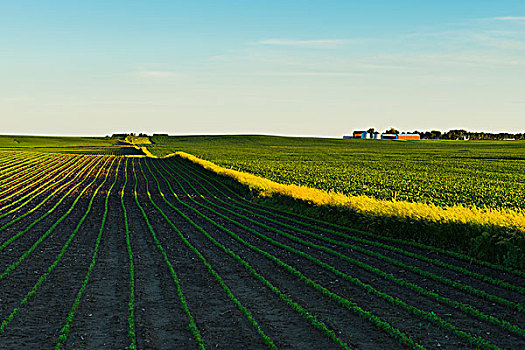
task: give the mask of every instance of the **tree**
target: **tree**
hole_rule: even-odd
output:
[[[430,138],[433,139],[439,139],[441,137],[442,133],[441,131],[437,130],[432,130],[430,133]]]
[[[386,132],[384,133],[391,134],[399,134],[400,132],[394,128],[392,126],[390,129],[386,130]]]
[[[370,134],[372,134],[376,131],[375,130],[374,128],[370,128],[366,131]]]

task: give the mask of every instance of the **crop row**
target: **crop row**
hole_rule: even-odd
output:
[[[510,331],[516,332],[518,334],[523,334],[523,330],[518,327],[511,324],[507,322],[499,320],[494,317],[485,315],[471,307],[449,299],[435,295],[435,292],[434,295],[434,299],[439,299],[439,301],[447,303],[454,307],[458,307],[464,311],[471,314],[476,316],[481,319],[493,323],[497,324]],[[417,286],[413,284],[406,284],[405,282],[405,286],[411,286],[413,290],[418,290],[424,294],[425,294],[426,292],[427,296],[433,295],[432,292],[424,291]],[[206,200],[206,196],[198,195],[197,199],[198,198]],[[178,174],[182,174],[184,172],[177,171]],[[403,283],[401,279],[399,279],[396,281]],[[184,174],[189,174],[185,170]],[[225,215],[223,218],[228,219]],[[385,277],[386,273],[381,276]],[[230,214],[234,214],[231,211]]]
[[[307,303],[297,290],[286,288],[276,281],[291,280],[308,294],[363,321],[407,348],[424,349],[436,339],[426,339],[391,315],[409,315],[409,324],[423,324],[432,329],[429,334],[452,337],[451,343],[483,349],[500,349],[501,335],[525,340],[525,331],[519,323],[525,313],[523,305],[508,295],[525,295],[520,272],[479,262],[486,269],[472,270],[455,262],[467,260],[463,255],[429,247],[438,256],[448,256],[455,259],[432,258],[418,252],[428,247],[421,244],[381,236],[369,232],[354,230],[268,207],[248,201],[208,172],[178,158],[166,159],[129,158],[109,156],[36,156],[29,159],[15,154],[0,157],[0,172],[5,164],[5,181],[11,187],[0,194],[5,196],[7,204],[0,209],[0,219],[14,216],[0,227],[0,234],[18,222],[16,231],[2,236],[0,250],[19,249],[14,243],[48,218],[50,227],[0,273],[0,281],[7,281],[13,271],[30,260],[43,243],[74,213],[82,210],[79,221],[57,249],[58,253],[31,287],[0,322],[0,335],[4,334],[12,322],[36,295],[60,263],[87,220],[98,197],[103,196],[103,215],[95,219],[98,227],[84,272],[72,294],[71,305],[56,337],[56,349],[65,347],[79,308],[95,271],[98,256],[108,234],[106,224],[112,210],[109,200],[118,193],[123,214],[118,219],[125,240],[128,269],[127,282],[127,322],[128,348],[136,349],[143,333],[135,319],[135,258],[133,251],[134,234],[128,222],[140,218],[156,252],[167,269],[195,344],[200,350],[211,346],[201,332],[204,326],[192,311],[192,295],[184,293],[186,282],[180,279],[179,265],[174,262],[174,254],[164,240],[177,240],[177,247],[188,252],[196,269],[203,271],[222,294],[240,314],[269,349],[277,349],[279,342],[270,335],[275,330],[259,319],[259,311],[251,310],[229,282],[206,254],[216,251],[246,273],[243,278],[250,278],[285,308],[296,314],[338,348],[350,349],[351,335],[344,339],[338,325],[330,321],[325,311]],[[498,328],[494,336],[475,330],[481,323]],[[495,268],[516,277],[515,280],[482,271]],[[176,234],[170,237],[160,229],[158,218]],[[88,194],[89,201],[85,210],[77,203]],[[9,173],[22,168],[24,174],[18,178]],[[428,280],[440,285],[437,291],[429,287]],[[361,295],[375,301],[370,306]],[[178,259],[190,259],[185,253]],[[122,186],[115,190],[120,177]],[[125,201],[132,197],[133,205]],[[354,292],[347,295],[347,287]]]
[[[1,181],[2,186],[7,186],[11,187],[12,185],[22,183],[24,180],[26,183],[28,178],[33,178],[39,175],[44,175],[46,170],[50,167],[55,166],[60,163],[60,161],[65,159],[68,157],[64,155],[51,155],[35,161],[31,162],[24,166],[9,169],[12,175],[4,177]]]
[[[168,257],[166,251],[157,237],[157,235],[151,224],[149,219],[142,205],[140,204],[137,193],[138,183],[138,179],[134,163],[132,163],[132,167],[134,179],[134,190],[133,190],[135,202],[141,213],[151,234],[157,248],[161,254],[164,261],[168,268],[173,281],[176,287],[179,300],[188,319],[188,326],[199,348],[204,350],[205,346],[204,341],[191,312],[185,297],[178,277],[173,266]]]
[[[238,211],[231,210],[223,206],[215,204],[207,198],[212,197],[216,200],[226,205],[232,205],[213,195],[206,187],[201,187],[207,192],[207,196],[201,196],[202,200],[215,207],[229,214],[229,216],[220,213],[216,210],[208,206],[203,206],[217,215],[241,227],[274,244],[288,250],[289,247],[267,237],[237,221],[231,219],[231,217],[236,216],[270,231],[274,232],[291,240],[299,243],[305,246],[321,250],[337,257],[370,272],[374,273],[399,285],[408,288],[417,293],[433,299],[437,301],[463,311],[483,321],[487,321],[504,328],[519,335],[525,335],[525,330],[508,322],[486,314],[469,305],[441,296],[431,291],[425,289],[413,283],[408,282],[401,278],[397,278],[390,274],[382,271],[367,264],[331,249],[321,245],[315,244],[270,226],[266,225],[259,220],[263,219],[280,225],[288,228],[296,232],[300,232],[310,237],[314,237],[323,241],[348,248],[352,251],[357,251],[379,259],[384,260],[393,265],[401,267],[408,270],[417,270],[425,277],[430,277],[436,281],[451,285],[470,292],[474,295],[483,296],[488,295],[488,299],[492,301],[500,301],[505,305],[515,306],[520,312],[522,309],[521,304],[510,302],[508,300],[494,296],[479,290],[457,283],[451,281],[442,277],[408,265],[396,260],[370,250],[364,249],[359,246],[352,245],[341,242],[295,227],[286,224],[258,214],[239,206],[231,206]],[[189,182],[185,179],[183,179],[191,188],[195,193],[200,194],[198,190]],[[241,214],[240,211],[244,211],[258,218],[256,220]],[[181,184],[175,177],[171,176],[179,185]],[[367,241],[367,244],[372,245],[373,241]],[[176,172],[181,174],[184,172],[178,171]],[[196,201],[189,197],[194,202],[198,204]],[[185,174],[189,174],[186,170]]]
[[[257,211],[259,213],[269,214],[284,220],[312,229],[347,238],[367,244],[369,244],[399,252],[403,251],[394,246],[386,245],[382,245],[378,242],[388,242],[397,246],[401,245],[418,249],[422,251],[431,251],[449,256],[467,262],[469,265],[473,263],[521,277],[525,277],[525,272],[506,267],[481,260],[453,251],[439,248],[412,241],[394,238],[369,232],[346,227],[299,214],[285,211],[281,209],[277,210],[268,206],[249,201],[223,184],[222,182],[214,180],[204,169],[198,170],[193,167],[190,168],[186,162],[178,162],[177,164],[187,171],[192,173],[212,187],[219,193],[232,202],[246,208]],[[431,259],[419,254],[413,254],[405,250],[403,254],[453,270],[484,281],[489,281],[494,284],[499,286],[503,286],[523,292],[523,288],[516,288],[505,283],[471,271],[462,267],[451,265],[437,259]],[[364,236],[373,240],[363,240],[358,238]],[[217,187],[222,187],[222,191]],[[210,182],[213,181],[215,185]]]
[[[104,169],[104,166],[108,163],[110,159],[106,159],[102,164],[98,163],[98,171],[95,177],[87,186],[82,189],[66,212],[57,220],[53,224],[37,241],[14,262],[8,266],[0,275],[0,280],[4,279],[28,257],[54,230],[71,213],[82,196],[97,179],[100,174]],[[97,169],[96,165],[90,169],[87,174],[86,177],[74,185],[54,206],[24,229],[7,239],[0,247],[0,252],[6,248],[9,245],[26,233],[39,222],[56,210],[64,199],[68,197],[73,191],[75,189],[90,179],[89,175]],[[112,164],[115,160],[113,158]]]
[[[72,159],[67,159],[61,162],[54,162],[51,168],[41,168],[38,163],[34,168],[34,172],[27,175],[27,177],[21,177],[14,180],[10,183],[5,185],[5,190],[0,194],[7,194],[0,198],[0,203],[4,203],[7,201],[17,203],[21,200],[12,200],[18,196],[28,194],[41,192],[41,189],[45,187],[45,185],[49,184],[62,177],[64,171],[73,164],[77,164],[78,160],[74,158]],[[8,207],[6,205],[3,209]]]
[[[126,246],[129,264],[129,285],[128,308],[128,337],[130,342],[129,349],[134,350],[137,348],[136,344],[135,321],[135,278],[134,259],[131,244],[131,234],[129,228],[128,216],[124,200],[124,195],[128,181],[128,159],[126,159],[124,167],[125,180],[122,188],[120,192],[120,201],[123,212],[123,218],[126,240]]]
[[[46,157],[44,155],[37,153],[16,153],[9,157],[4,158],[5,156],[2,151],[1,157],[4,161],[0,167],[0,180],[4,180],[7,177],[12,176],[12,170],[20,167],[24,168],[29,165],[32,164],[33,160],[42,158]]]
[[[0,334],[4,333],[6,329],[20,311],[38,291],[39,289],[59,263],[64,254],[83,224],[91,210],[92,204],[99,190],[106,182],[110,172],[107,171],[105,178],[93,193],[87,208],[84,214],[54,260],[52,264],[48,266],[45,273],[41,275],[31,289],[23,298],[19,303],[0,324]],[[84,193],[96,182],[108,163],[110,159],[106,159],[104,163],[100,165],[97,173],[89,184],[83,188],[69,208],[33,245],[30,249],[25,252],[18,260],[9,266],[3,274],[1,278],[5,278],[7,274],[11,271],[30,255],[34,251],[38,245],[44,241],[47,237],[73,210]],[[110,162],[110,169],[115,159]],[[94,170],[95,168],[90,169]]]
[[[36,188],[30,187],[26,193],[22,196],[12,200],[0,208],[1,213],[0,218],[7,216],[12,213],[19,210],[35,199],[44,194],[48,191],[58,187],[53,194],[54,194],[64,187],[58,185],[69,182],[71,176],[75,177],[80,174],[85,164],[93,164],[96,159],[85,159],[85,161],[71,164],[73,165],[65,169],[66,173],[57,172],[53,178],[41,184],[37,184]],[[15,206],[16,207],[7,211],[6,210]]]
[[[206,259],[195,246],[193,246],[190,242],[162,210],[152,198],[149,189],[149,183],[143,172],[142,165],[139,160],[140,171],[145,182],[147,195],[151,203],[159,212],[173,229],[186,246],[199,258],[210,274],[222,288],[229,298],[237,307],[260,336],[265,344],[272,349],[277,349],[277,348],[272,339],[266,335],[252,314],[238,299],[220,276]],[[137,198],[137,204],[140,209],[140,205]]]
[[[85,175],[83,182],[87,179],[87,175],[89,175],[102,160],[91,159],[87,164],[80,164],[76,166],[63,178],[64,182],[57,188],[41,201],[37,205],[36,203],[26,212],[22,214],[19,214],[14,218],[0,227],[0,231],[1,231],[23,219],[32,213],[35,212],[47,202],[69,186],[71,186],[69,190],[58,201],[53,208],[49,210],[31,223],[25,230],[18,233],[19,236],[30,230],[35,225],[53,212],[60,203],[66,199],[70,193],[74,191],[80,184],[76,183],[76,179],[81,178]],[[36,194],[23,203],[0,216],[2,218],[12,213],[16,213],[23,207],[27,205],[40,194]],[[4,241],[2,245],[0,245],[0,252],[5,246],[7,241]],[[16,239],[17,235],[11,237],[11,240]],[[68,176],[75,174],[70,180]],[[50,187],[57,186],[53,184]]]
[[[247,271],[284,302],[293,310],[309,321],[313,326],[321,331],[338,345],[344,348],[350,347],[340,339],[324,322],[320,321],[319,317],[302,306],[280,290],[270,282],[253,267],[238,255],[214,239],[210,234],[181,211],[166,199],[160,188],[160,183],[151,170],[148,163],[145,163],[149,172],[153,177],[156,183],[157,189],[165,203],[167,204],[186,220],[197,230],[204,234],[211,242],[240,263]],[[140,163],[142,175],[147,185],[149,183],[147,178],[143,172],[142,165]],[[152,204],[162,213],[162,211],[149,195]],[[175,198],[180,204],[185,204],[175,194]],[[163,214],[166,220],[170,219],[164,214]],[[159,173],[166,181],[163,174]],[[171,227],[174,227],[173,222]]]
[[[106,194],[104,205],[104,211],[98,234],[93,251],[90,265],[79,290],[78,291],[74,302],[69,312],[64,325],[59,332],[59,335],[56,346],[57,350],[62,348],[66,341],[68,336],[77,310],[79,306],[83,294],[88,284],[97,260],[97,257],[108,214],[108,203],[111,192],[117,181],[121,160],[120,158],[114,175],[114,179]],[[110,173],[108,169],[104,182],[95,190],[89,203],[88,208],[79,223],[77,227],[80,227],[90,211],[94,199],[99,190],[107,180]],[[111,169],[113,163],[110,166]]]

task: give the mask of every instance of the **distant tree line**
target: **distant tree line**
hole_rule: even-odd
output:
[[[500,133],[478,132],[473,132],[461,129],[450,130],[443,133],[439,130],[425,131],[401,132],[393,128],[391,128],[383,132],[389,134],[419,134],[422,139],[434,139],[457,140],[525,140],[525,133]],[[371,133],[375,132],[375,128],[371,128],[366,132]]]
[[[148,135],[144,133],[140,133],[137,135],[134,133],[124,133],[120,134],[112,134],[112,136],[110,137],[117,138],[124,138],[128,136],[139,137],[148,137]]]

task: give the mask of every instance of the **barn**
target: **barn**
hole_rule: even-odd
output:
[[[398,135],[397,139],[404,140],[420,140],[420,135],[418,134],[398,134],[397,137]]]
[[[354,131],[353,134],[353,138],[357,138],[357,139],[361,138],[365,139],[370,138],[370,136],[367,131]]]

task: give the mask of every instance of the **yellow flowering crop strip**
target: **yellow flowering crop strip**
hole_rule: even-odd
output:
[[[525,231],[525,216],[521,213],[507,209],[498,210],[469,208],[462,206],[441,207],[429,204],[380,200],[364,196],[348,196],[340,193],[323,191],[318,189],[295,185],[285,185],[254,175],[222,167],[184,152],[176,152],[171,155],[176,155],[188,160],[218,174],[232,178],[244,185],[256,190],[263,196],[271,196],[275,194],[283,195],[302,200],[318,205],[326,205],[344,207],[359,213],[381,216],[398,217],[416,220],[424,220],[437,223],[453,223],[497,226],[515,230]]]
[[[285,211],[281,209],[277,210],[266,206],[249,201],[234,191],[223,183],[211,178],[209,174],[204,171],[197,171],[180,162],[180,166],[188,173],[192,174],[212,187],[217,191],[233,202],[244,208],[257,211],[259,213],[269,214],[309,228],[314,228],[321,231],[333,234],[364,243],[378,246],[378,242],[368,239],[358,238],[359,235],[373,239],[378,239],[391,243],[404,245],[427,251],[434,251],[438,253],[445,254],[464,261],[484,266],[516,275],[521,277],[525,277],[525,272],[508,268],[503,266],[480,260],[464,254],[419,243],[380,235],[335,224],[299,214]],[[421,260],[447,267],[461,273],[465,273],[470,276],[482,280],[489,280],[484,276],[460,267],[446,264],[447,266],[441,261],[424,257],[416,256],[417,254],[409,253],[410,257],[415,257]],[[386,244],[379,244],[384,248],[393,250],[398,252],[400,250]],[[217,186],[223,188],[228,194],[219,189]],[[495,285],[499,285],[503,284],[496,281]],[[209,181],[214,181],[215,185]]]

